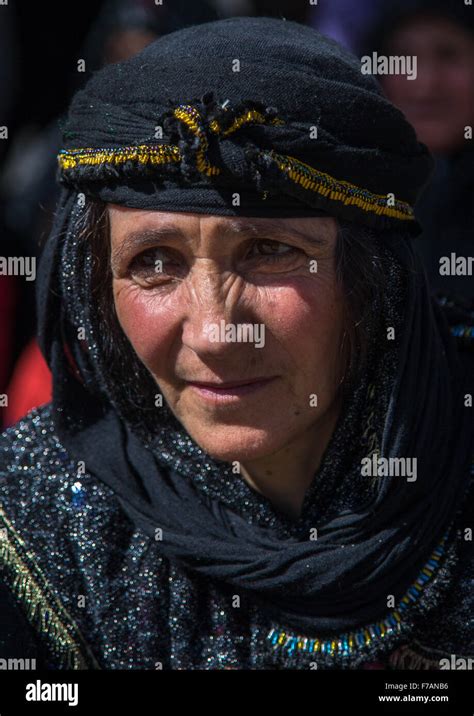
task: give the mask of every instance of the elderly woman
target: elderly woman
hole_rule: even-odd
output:
[[[12,627],[3,627],[3,653],[10,653],[13,631],[24,636],[23,652],[49,668],[240,669],[442,668],[443,657],[473,655],[473,632],[466,628],[473,604],[468,585],[473,566],[468,509],[472,451],[472,359],[465,339],[454,339],[447,319],[455,309],[431,301],[411,237],[419,230],[412,206],[431,169],[431,158],[401,113],[389,103],[353,57],[311,29],[292,22],[266,18],[235,18],[188,28],[161,38],[133,58],[100,70],[74,98],[65,125],[58,170],[63,189],[41,266],[38,288],[41,346],[53,374],[54,399],[3,434],[1,445],[2,592]]]

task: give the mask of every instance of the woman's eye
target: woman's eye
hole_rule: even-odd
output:
[[[147,285],[154,285],[162,279],[183,278],[188,270],[182,255],[177,251],[168,247],[154,247],[143,252],[132,259],[129,266],[129,275],[137,281]],[[278,263],[284,265],[304,253],[299,249],[278,241],[264,239],[255,241],[251,246],[245,257],[247,261],[257,262],[259,266]]]
[[[178,252],[171,249],[165,249],[156,247],[148,250],[140,254],[133,259],[129,268],[130,275],[143,278],[149,282],[158,279],[162,276],[176,276],[181,275],[183,268],[183,262]]]
[[[281,242],[272,240],[257,240],[252,246],[250,251],[247,255],[247,258],[252,258],[263,259],[267,262],[285,260],[293,257],[301,251],[297,248]],[[259,249],[255,253],[254,249]]]

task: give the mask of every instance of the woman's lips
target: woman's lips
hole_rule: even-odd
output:
[[[202,398],[211,402],[217,403],[236,402],[243,396],[257,392],[275,380],[276,376],[272,377],[259,379],[253,381],[219,385],[217,384],[207,384],[188,382],[188,385]]]

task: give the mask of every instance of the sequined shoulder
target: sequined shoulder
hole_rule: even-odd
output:
[[[45,515],[44,507],[55,503],[58,490],[61,486],[60,473],[66,474],[71,467],[55,439],[49,409],[45,407],[32,412],[0,436],[0,576],[3,588],[9,590],[19,610],[36,632],[46,655],[46,663],[69,668],[86,668],[95,665],[95,660],[78,627],[54,589],[38,557],[47,548],[50,554],[54,548],[54,523],[58,513],[50,511]],[[49,522],[49,531],[44,527]],[[47,547],[48,536],[51,542]]]
[[[54,505],[58,509],[64,508],[66,512],[72,507],[79,507],[83,503],[86,482],[90,493],[93,489],[96,509],[102,502],[110,507],[111,492],[106,486],[94,479],[73,460],[61,444],[56,434],[50,403],[33,410],[18,422],[0,435],[0,503],[7,506],[12,519],[20,524],[25,523],[25,517],[32,518],[36,506]]]
[[[35,478],[38,472],[43,473],[46,466],[61,472],[73,467],[67,455],[55,435],[54,426],[51,414],[51,404],[32,410],[32,411],[0,435],[0,494],[5,495],[5,488],[8,492],[8,486],[13,481],[23,478],[22,485],[26,492],[33,492],[38,490],[38,484]]]
[[[107,589],[104,574],[114,574],[130,560],[130,553],[139,554],[146,549],[146,541],[134,528],[111,491],[91,475],[80,469],[64,449],[56,436],[50,404],[34,410],[0,436],[0,578],[7,586],[46,650],[52,668],[93,668],[97,666],[96,658],[88,645],[95,642],[103,617],[98,606]],[[84,581],[87,577],[88,588],[93,592],[97,624],[88,609],[82,608],[77,595],[84,595]]]
[[[56,434],[51,408],[49,404],[33,410],[13,426],[0,435],[0,504],[16,528],[27,533],[46,531],[51,541],[55,532],[54,522],[60,522],[64,534],[68,533],[68,526],[80,516],[93,511],[98,526],[101,520],[108,522],[113,518],[119,523],[129,522],[111,490],[85,470],[84,464],[75,462],[61,444]]]

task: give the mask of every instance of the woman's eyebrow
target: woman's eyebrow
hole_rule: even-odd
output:
[[[141,229],[129,232],[118,246],[112,248],[111,257],[111,261],[112,269],[118,266],[123,257],[133,253],[141,252],[156,245],[165,239],[180,238],[186,240],[186,236],[179,227],[172,225],[164,225],[159,227],[146,229]]]
[[[295,227],[284,224],[277,220],[261,220],[257,222],[238,220],[231,220],[224,228],[224,233],[229,233],[252,235],[266,234],[270,239],[272,236],[284,236],[289,237],[293,236],[317,245],[325,245],[326,241],[323,235],[315,229],[302,230]]]
[[[287,226],[277,221],[269,220],[256,222],[237,220],[232,220],[218,225],[213,231],[220,236],[255,236],[263,235],[267,238],[288,237],[293,236],[310,243],[321,246],[326,244],[325,239],[316,232],[302,231],[291,226]],[[167,224],[162,226],[146,229],[135,230],[127,234],[117,247],[112,250],[112,268],[118,264],[122,258],[132,252],[142,251],[152,247],[164,240],[177,239],[189,242],[189,236],[175,224]]]

